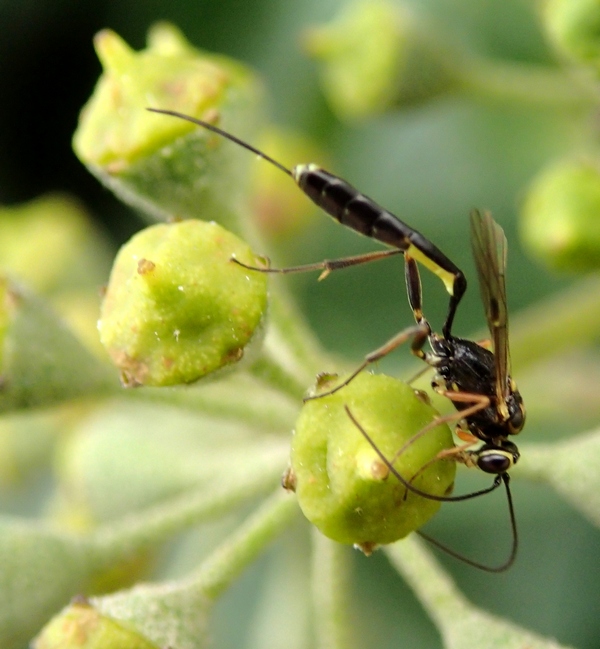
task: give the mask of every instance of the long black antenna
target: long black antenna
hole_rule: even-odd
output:
[[[512,545],[510,555],[504,563],[498,566],[489,566],[468,558],[461,554],[453,550],[422,531],[417,531],[417,533],[428,542],[440,550],[462,562],[473,567],[489,573],[500,573],[509,569],[515,561],[518,550],[518,534],[512,497],[509,485],[510,477],[506,473],[501,476],[504,482],[506,491],[511,529],[512,541]]]
[[[293,178],[292,171],[280,163],[263,152],[244,141],[212,124],[196,118],[180,113],[176,111],[152,108],[147,108],[148,111],[161,114],[168,115],[182,119],[195,124],[215,133],[235,143],[270,163],[288,175]]]
[[[439,496],[425,492],[416,487],[404,478],[397,470],[390,461],[382,452],[371,437],[354,416],[346,404],[345,410],[351,420],[382,461],[393,475],[409,490],[424,498],[441,502],[456,502],[468,500],[491,492],[498,488],[502,482],[502,476],[497,474],[491,486],[471,493],[457,496]]]
[[[467,500],[493,491],[504,481],[507,498],[512,540],[511,552],[507,560],[499,566],[489,566],[468,558],[445,545],[421,531],[416,531],[420,536],[443,552],[475,568],[492,573],[500,573],[509,569],[514,563],[518,549],[518,533],[512,496],[509,485],[510,477],[507,473],[497,475],[490,487],[472,493],[459,496],[439,496],[425,492],[414,486],[401,475],[378,447],[366,431],[355,418],[346,404],[344,407],[349,417],[379,457],[389,470],[391,474],[395,476],[405,488],[427,499],[443,502],[454,502]]]

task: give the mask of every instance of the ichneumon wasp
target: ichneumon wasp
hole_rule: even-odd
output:
[[[452,456],[458,461],[497,476],[490,488],[468,494],[451,497],[433,496],[413,487],[393,466],[393,462],[380,453],[375,443],[347,408],[348,415],[392,473],[409,489],[423,496],[444,502],[465,500],[490,492],[505,482],[513,540],[510,556],[502,565],[493,568],[465,558],[423,533],[418,532],[431,543],[468,564],[489,572],[500,572],[510,568],[516,556],[518,540],[508,472],[520,458],[517,447],[508,437],[519,433],[525,424],[525,412],[522,398],[510,373],[510,363],[508,343],[508,317],[505,284],[506,252],[506,238],[501,228],[488,213],[471,213],[471,240],[487,322],[492,338],[494,349],[493,353],[483,345],[451,335],[439,335],[434,333],[422,313],[421,287],[418,269],[413,259],[407,260],[407,285],[409,301],[417,322],[416,326],[399,333],[384,346],[367,356],[361,367],[346,380],[344,385],[369,364],[383,356],[407,339],[412,338],[411,350],[434,369],[432,389],[451,400],[456,409],[456,413],[437,418],[414,437],[412,441],[440,422],[456,423],[456,434],[465,443],[445,452],[444,457]],[[479,441],[484,443],[474,451],[468,448]],[[422,350],[426,340],[432,349],[429,353]]]
[[[508,321],[505,282],[506,254],[506,238],[501,228],[488,213],[473,212],[471,216],[471,240],[486,317],[493,344],[493,352],[481,344],[454,336],[451,331],[456,311],[467,285],[464,273],[425,237],[340,178],[312,164],[301,164],[289,169],[266,154],[213,124],[174,111],[149,108],[152,112],[173,116],[194,123],[235,143],[270,163],[292,178],[310,199],[341,224],[391,247],[391,249],[283,269],[248,267],[255,271],[285,273],[322,270],[321,278],[335,270],[384,258],[396,254],[404,254],[408,299],[417,324],[398,333],[382,346],[366,356],[363,362],[350,376],[330,390],[307,398],[321,398],[342,388],[369,365],[410,340],[412,352],[434,369],[433,389],[450,400],[456,409],[455,413],[439,417],[415,436],[413,440],[442,422],[455,424],[457,435],[464,443],[445,452],[432,461],[448,457],[496,476],[491,486],[471,493],[457,496],[434,496],[416,488],[393,467],[394,459],[385,458],[368,433],[346,408],[349,417],[392,473],[406,488],[424,497],[445,502],[463,501],[491,492],[504,483],[507,497],[512,534],[512,548],[508,559],[499,567],[491,567],[466,558],[421,532],[422,536],[439,548],[473,566],[491,572],[500,572],[510,567],[516,556],[518,538],[508,472],[519,459],[518,449],[509,437],[520,432],[525,422],[525,413],[522,399],[511,376],[508,342]],[[450,296],[448,312],[440,334],[434,333],[423,314],[421,282],[417,261],[442,280]],[[476,450],[470,449],[475,443],[483,443]],[[427,341],[432,351],[422,350]]]

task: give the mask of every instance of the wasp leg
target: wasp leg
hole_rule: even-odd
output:
[[[403,254],[401,250],[388,250],[376,251],[334,260],[325,260],[313,263],[283,268],[277,268],[253,266],[240,261],[235,257],[231,257],[231,261],[249,270],[266,273],[270,273],[287,274],[308,272],[318,270],[322,271],[319,277],[319,281],[324,279],[333,271],[375,261],[399,254]]]
[[[422,311],[422,289],[420,275],[417,263],[411,256],[405,254],[405,274],[406,286],[409,304],[413,313],[417,323],[421,323],[425,320]]]
[[[427,326],[430,335],[431,329],[423,314],[422,307],[423,303],[421,281],[419,269],[416,260],[405,253],[405,276],[407,293],[409,304],[418,325]],[[422,349],[424,342],[422,340],[422,344],[415,344],[410,347],[413,354],[430,365],[427,355]],[[430,368],[425,368],[418,373],[411,381],[412,381]]]
[[[430,371],[434,369],[433,367],[428,367],[426,366],[421,369],[412,376],[405,382],[409,385],[411,385],[425,374]]]
[[[474,444],[481,441],[474,436],[471,436],[472,440],[460,445],[448,449],[444,449],[441,451],[419,468],[417,472],[409,479],[409,483],[413,483],[418,476],[434,463],[447,459],[462,463],[470,467],[476,466],[468,449]]]
[[[471,499],[491,492],[498,488],[502,484],[503,476],[497,475],[491,486],[472,493],[456,496],[438,496],[422,491],[410,483],[407,479],[402,476],[389,460],[381,451],[374,441],[354,416],[346,404],[344,407],[347,414],[353,423],[378,456],[387,467],[392,475],[393,475],[409,490],[427,499],[443,502],[456,502]]]
[[[390,339],[382,346],[367,355],[362,363],[343,381],[330,390],[305,397],[304,401],[315,399],[333,394],[350,383],[356,376],[371,364],[380,360],[408,340],[412,338],[411,349],[414,353],[418,354],[430,334],[430,328],[428,323],[424,322],[419,324],[412,326],[400,332]]]
[[[438,388],[435,391],[442,396],[447,398],[454,403],[472,403],[472,405],[456,412],[437,419],[438,423],[450,423],[454,421],[458,422],[462,419],[465,419],[490,406],[490,397],[481,394],[462,392]]]
[[[471,407],[442,416],[438,417],[434,419],[405,443],[396,453],[390,461],[393,464],[401,454],[405,452],[410,446],[432,429],[440,425],[457,422],[489,406],[489,398],[483,395],[479,395],[467,393],[458,393],[450,391],[439,392],[444,396],[455,395],[467,396],[465,401],[470,402],[475,401]],[[432,463],[449,455],[458,453],[453,449],[459,449],[463,450],[481,440],[466,432],[464,436],[460,436],[467,444],[442,451],[427,464]]]
[[[422,348],[427,340],[431,333],[431,328],[422,312],[422,294],[419,270],[416,261],[411,257],[405,254],[405,276],[409,302],[417,324],[402,331],[394,336],[383,345],[366,356],[362,364],[343,381],[330,390],[314,395],[310,395],[304,399],[306,401],[331,395],[350,383],[357,375],[371,364],[380,360],[411,338],[411,352],[416,356],[427,362],[426,355]]]
[[[330,390],[306,397],[305,401],[333,394],[349,383],[362,371],[371,364],[380,360],[411,338],[411,352],[418,357],[427,362],[425,353],[422,349],[431,333],[431,327],[423,315],[422,310],[422,294],[419,270],[416,261],[410,256],[405,254],[405,276],[409,302],[417,324],[402,331],[395,335],[382,346],[365,356],[363,363],[348,377],[341,383]]]
[[[445,553],[473,567],[492,573],[504,572],[513,565],[517,554],[519,542],[516,520],[511,492],[509,486],[510,478],[507,473],[496,475],[491,486],[485,489],[459,496],[435,496],[422,491],[414,486],[400,474],[380,450],[366,431],[355,418],[349,408],[345,406],[346,413],[357,428],[392,474],[409,490],[425,498],[445,502],[457,502],[477,497],[495,491],[503,482],[505,486],[512,539],[511,549],[508,558],[501,564],[497,566],[490,566],[468,558],[421,531],[416,531],[420,536]],[[466,457],[468,443],[459,447],[455,454],[456,460],[461,461],[459,454],[464,453]]]

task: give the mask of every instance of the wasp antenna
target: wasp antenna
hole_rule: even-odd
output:
[[[429,543],[450,556],[474,568],[490,573],[499,573],[507,571],[513,564],[516,558],[518,549],[518,534],[512,497],[509,485],[510,478],[508,474],[503,474],[502,478],[504,482],[507,498],[511,529],[512,545],[509,556],[505,562],[498,566],[490,566],[471,559],[453,550],[422,531],[416,532]]]
[[[245,149],[251,152],[270,163],[288,175],[293,178],[292,171],[280,163],[252,145],[208,122],[171,110],[151,108],[149,107],[146,109],[151,112],[172,116],[188,121],[215,133],[235,143]]]
[[[439,496],[425,492],[416,487],[403,477],[379,448],[371,437],[354,416],[347,405],[344,406],[345,411],[353,423],[389,470],[401,483],[405,488],[426,499],[442,502],[458,502],[472,499],[484,495],[493,491],[500,486],[502,477],[500,474],[496,476],[492,485],[483,489],[470,493],[457,496]]]

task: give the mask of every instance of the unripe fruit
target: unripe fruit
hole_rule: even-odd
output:
[[[158,649],[157,645],[142,636],[130,625],[123,625],[98,612],[91,605],[82,601],[73,603],[65,609],[48,623],[32,644],[33,649],[125,649]]]
[[[542,6],[541,16],[548,35],[559,52],[571,60],[580,64],[591,65],[598,71],[600,64],[600,39],[598,35],[600,28],[600,3],[596,0],[546,0]]]
[[[124,384],[164,386],[192,382],[242,358],[248,344],[260,330],[267,303],[266,275],[262,273],[250,271],[231,261],[232,256],[250,265],[261,264],[246,243],[216,224],[193,220],[175,223],[155,225],[140,232],[121,248],[114,265],[102,307],[99,327],[101,340],[114,362],[122,371]]]
[[[342,119],[364,118],[374,114],[380,114],[395,107],[411,105],[431,100],[458,87],[458,67],[460,60],[456,53],[443,45],[436,36],[429,31],[406,6],[384,0],[368,1],[348,4],[331,23],[313,28],[306,33],[305,46],[310,55],[318,61],[323,90],[333,111]]]
[[[147,48],[139,52],[132,49],[114,32],[105,29],[95,37],[95,47],[103,67],[103,72],[92,96],[82,111],[73,144],[76,154],[92,173],[122,199],[156,220],[162,221],[175,217],[214,220],[240,232],[246,231],[237,214],[248,189],[243,181],[254,160],[231,146],[221,146],[212,135],[188,122],[150,113],[145,108],[168,108],[224,126],[234,125],[238,137],[251,138],[259,121],[262,86],[251,70],[234,60],[200,51],[192,47],[175,27],[160,22],[150,30]]]
[[[592,159],[574,159],[560,162],[543,171],[533,182],[528,190],[522,212],[521,231],[524,242],[535,256],[554,269],[581,272],[600,269],[600,162]]]
[[[324,534],[335,541],[357,545],[368,550],[377,545],[391,543],[419,528],[437,512],[441,502],[422,497],[407,489],[390,471],[347,413],[346,407],[398,472],[420,490],[438,496],[448,495],[453,486],[456,462],[449,460],[435,461],[420,470],[441,451],[454,445],[448,425],[440,425],[427,432],[406,448],[395,458],[396,453],[415,435],[432,421],[438,413],[407,384],[387,376],[362,373],[348,385],[332,395],[306,402],[297,423],[292,446],[291,462],[292,478],[287,484],[294,484],[300,506],[308,519]]]

